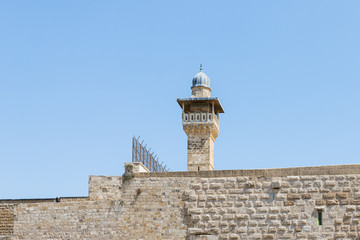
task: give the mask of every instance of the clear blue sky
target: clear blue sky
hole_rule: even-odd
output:
[[[360,157],[360,67],[360,1],[116,1],[9,1],[0,1],[0,198],[33,198],[65,196],[88,196],[88,175],[122,175],[124,162],[131,161],[131,139],[133,135],[141,137],[174,172],[186,170],[187,139],[181,125],[181,110],[175,98],[190,96],[191,79],[199,70],[199,63],[203,64],[205,73],[211,78],[212,96],[218,96],[226,112],[220,118],[220,134],[215,143],[215,169],[250,169],[359,163]]]

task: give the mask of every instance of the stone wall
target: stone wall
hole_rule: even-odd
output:
[[[156,239],[282,239],[358,239],[360,228],[360,165],[345,165],[302,168],[245,170],[194,172],[144,173],[137,173],[123,181],[120,176],[90,176],[89,181],[89,198],[73,199],[68,201],[19,203],[14,205],[14,218],[13,239],[147,239],[151,240]],[[2,204],[10,209],[13,203]]]
[[[99,196],[102,191],[94,191],[94,195],[88,200],[76,202],[72,201],[64,202],[20,203],[16,206],[14,213],[16,217],[13,239],[35,239],[39,240],[44,239],[91,239],[95,240],[102,239],[185,239],[187,227],[184,223],[184,202],[182,198],[184,190],[188,188],[188,180],[180,178],[167,179],[163,178],[159,179],[151,178],[133,178],[125,182],[122,188],[123,190],[121,199],[114,200],[113,196],[104,191],[104,196],[100,199],[94,200],[95,196]],[[96,186],[99,182],[103,182],[107,186],[114,187],[112,182],[115,178],[110,178],[99,176],[94,176],[90,182]],[[120,183],[117,187],[121,187]]]
[[[291,176],[279,178],[275,177],[254,177],[202,178],[190,185],[190,190],[185,192],[186,198],[185,207],[190,218],[188,235],[215,235],[223,239],[325,239],[344,238],[353,239],[357,238],[360,224],[360,175],[352,175],[318,176]],[[322,225],[319,225],[319,214],[322,215]]]

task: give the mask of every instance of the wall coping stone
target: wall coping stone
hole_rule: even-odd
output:
[[[283,168],[265,169],[255,169],[233,170],[225,170],[203,171],[192,171],[170,172],[159,172],[139,173],[135,173],[134,177],[142,178],[153,177],[202,177],[206,178],[221,177],[235,177],[239,176],[258,177],[279,177],[294,176],[317,175],[343,175],[360,174],[360,164],[348,164],[344,165],[334,165],[322,166],[300,167]]]
[[[57,202],[55,201],[62,202],[72,201],[81,200],[86,200],[89,198],[87,197],[59,197],[57,198],[44,198],[26,199],[0,199],[0,204],[4,203],[9,204],[7,203],[12,203],[16,204],[21,203],[31,203],[50,202]]]

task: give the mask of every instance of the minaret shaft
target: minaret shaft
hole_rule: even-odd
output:
[[[188,167],[188,171],[201,171],[214,170],[214,143],[220,129],[213,123],[204,124],[198,123],[190,124],[184,123],[183,126],[185,132],[186,132],[188,139],[187,143],[188,147],[188,151],[187,155],[188,161],[187,165]]]

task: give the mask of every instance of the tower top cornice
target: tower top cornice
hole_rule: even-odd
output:
[[[214,112],[224,113],[223,107],[222,106],[218,98],[216,97],[211,97],[209,98],[177,98],[177,101],[180,106],[180,107],[189,108],[187,107],[191,104],[209,104],[209,106],[214,105]],[[186,110],[185,108],[184,111]]]

